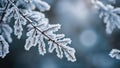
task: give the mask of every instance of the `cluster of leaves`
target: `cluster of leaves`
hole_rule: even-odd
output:
[[[18,39],[20,39],[22,35],[23,29],[24,31],[23,26],[27,26],[28,32],[26,34],[28,38],[26,40],[25,46],[25,50],[29,50],[32,46],[38,46],[38,48],[39,54],[44,55],[46,52],[46,45],[44,41],[45,40],[47,40],[49,46],[48,51],[51,53],[55,50],[59,58],[63,58],[63,55],[64,53],[68,60],[68,61],[72,61],[72,62],[76,61],[75,54],[75,49],[68,46],[68,44],[71,44],[71,39],[69,38],[63,38],[66,36],[63,34],[55,34],[55,32],[59,30],[61,27],[61,25],[57,24],[49,24],[49,22],[48,18],[45,17],[44,13],[42,13],[42,12],[50,10],[50,6],[45,2],[40,0],[0,0],[0,6],[1,4],[0,11],[1,16],[0,19],[0,34],[1,32],[0,39],[0,57],[4,58],[9,52],[9,47],[8,42],[10,43],[12,42],[11,33],[13,33],[13,31],[11,27],[10,28],[9,24],[14,18],[14,35],[16,35]],[[18,7],[21,6],[22,6],[22,8]]]

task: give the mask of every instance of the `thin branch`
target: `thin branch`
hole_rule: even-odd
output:
[[[1,24],[6,13],[6,11],[9,6],[10,1],[9,3],[9,1],[7,2],[2,14],[1,13],[0,24]]]
[[[73,60],[75,58],[73,57],[72,56],[68,51],[68,49],[63,46],[59,44],[55,41],[53,40],[47,35],[38,28],[32,24],[33,22],[33,21],[24,15],[14,3],[10,0],[8,0],[19,12],[20,15],[24,18],[32,25],[35,30],[37,30],[46,37],[51,41],[58,46],[62,47],[70,56]]]

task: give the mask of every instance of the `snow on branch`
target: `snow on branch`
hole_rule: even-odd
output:
[[[120,15],[119,17],[120,12],[120,8],[119,7],[117,8],[113,8],[115,7],[109,4],[106,5],[100,1],[96,0],[97,1],[93,0],[92,1],[92,2],[97,8],[99,12],[99,17],[104,20],[104,22],[106,25],[106,32],[109,34],[111,34],[115,28],[116,28],[120,29]]]
[[[39,54],[43,55],[45,54],[47,50],[46,49],[46,43],[44,42],[45,40],[48,41],[48,45],[49,45],[48,51],[51,53],[55,50],[57,54],[58,57],[62,59],[63,58],[63,54],[65,54],[65,55],[68,60],[68,61],[72,61],[72,62],[76,61],[75,53],[75,49],[67,45],[71,44],[71,39],[69,38],[65,38],[65,35],[63,34],[58,34],[54,33],[57,32],[61,27],[61,25],[59,24],[49,24],[49,22],[48,18],[45,17],[44,13],[42,13],[42,12],[50,10],[50,6],[45,2],[41,0],[5,0],[6,6],[4,10],[3,11],[1,19],[0,17],[1,29],[3,25],[4,27],[3,31],[1,30],[0,29],[2,35],[0,37],[1,37],[4,44],[1,44],[2,48],[0,50],[1,53],[0,56],[3,57],[8,53],[8,45],[7,43],[3,38],[5,34],[8,39],[9,37],[8,41],[11,42],[12,42],[11,36],[12,30],[12,28],[8,25],[11,21],[11,19],[14,19],[14,35],[16,35],[18,39],[20,39],[22,35],[23,29],[24,31],[23,26],[25,25],[27,26],[28,32],[26,34],[28,38],[26,40],[25,46],[25,50],[31,50],[29,49],[33,46],[38,46],[38,48]],[[18,8],[19,5],[23,4],[25,8]],[[40,11],[35,11],[35,9],[37,9]],[[5,53],[3,55],[3,52],[5,49]],[[5,47],[3,51],[3,45]],[[7,22],[8,23],[3,23],[3,22]]]
[[[103,2],[96,0],[92,0],[92,4],[93,3],[95,8],[99,11],[99,17],[104,20],[104,22],[106,25],[106,32],[109,34],[111,34],[115,28],[116,28],[120,29],[120,8],[119,7],[115,8],[115,7],[109,4],[104,4]],[[120,50],[116,49],[112,49],[109,54],[109,56],[113,58],[120,59]],[[111,0],[111,1],[115,3],[115,0]]]
[[[112,49],[110,52],[109,56],[113,58],[119,59],[120,61],[120,50],[116,49]]]
[[[64,50],[65,54],[68,59],[69,60],[74,62],[75,60],[76,62],[76,59],[74,55],[75,51],[75,50],[66,45],[71,43],[71,40],[69,38],[59,37],[58,36],[58,35],[53,33],[59,30],[57,29],[60,29],[61,26],[58,24],[51,25],[47,22],[49,22],[47,18],[44,18],[44,15],[43,18],[37,18],[39,19],[38,22],[36,22],[37,20],[34,19],[32,22],[27,16],[26,18],[30,24],[29,23],[28,28],[29,32],[27,33],[28,39],[26,40],[25,49],[28,50],[33,46],[34,46],[38,45],[39,51],[40,54],[43,55],[46,53],[45,45],[44,40],[44,39],[48,41],[49,45],[49,51],[50,53],[52,48],[53,50],[56,49],[57,55],[59,58],[63,58],[63,54],[62,50]],[[37,11],[36,14],[35,13],[35,11],[33,16],[32,14],[30,18],[33,19],[34,17],[34,15],[38,14],[36,15],[41,15],[41,13],[39,14],[38,13]],[[29,14],[28,16],[30,16]],[[60,33],[59,35],[60,37]]]

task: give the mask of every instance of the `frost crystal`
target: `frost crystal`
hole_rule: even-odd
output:
[[[110,57],[115,58],[120,60],[120,50],[116,49],[112,49],[109,55]]]
[[[4,58],[6,55],[7,54],[9,53],[9,45],[8,44],[4,39],[2,35],[0,35],[0,57]]]

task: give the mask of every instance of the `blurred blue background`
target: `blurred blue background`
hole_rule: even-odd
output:
[[[58,23],[62,25],[62,27],[60,31],[57,33],[62,33],[66,34],[66,37],[70,37],[72,39],[72,43],[70,46],[76,49],[76,55],[77,61],[73,63],[66,60],[65,56],[62,60],[57,57],[55,52],[51,54],[48,53],[43,56],[39,55],[37,47],[33,47],[29,50],[31,51],[25,51],[24,48],[25,41],[26,37],[25,33],[27,32],[25,30],[24,32],[21,40],[16,39],[15,35],[14,37],[13,35],[13,41],[15,41],[11,44],[10,45],[10,53],[3,59],[0,58],[0,68],[120,68],[120,60],[117,60],[112,58],[108,55],[111,50],[111,49],[115,48],[120,49],[120,31],[119,29],[115,29],[111,35],[107,34],[105,30],[105,25],[102,20],[103,19],[99,19],[98,15],[95,10],[92,9],[92,4],[91,6],[90,0],[43,0],[45,1],[51,5],[51,10],[47,12],[45,12],[47,18],[49,18],[51,24]],[[116,4],[114,0],[100,0],[106,4],[111,4],[115,6],[116,7],[120,7],[120,0],[116,0]]]

